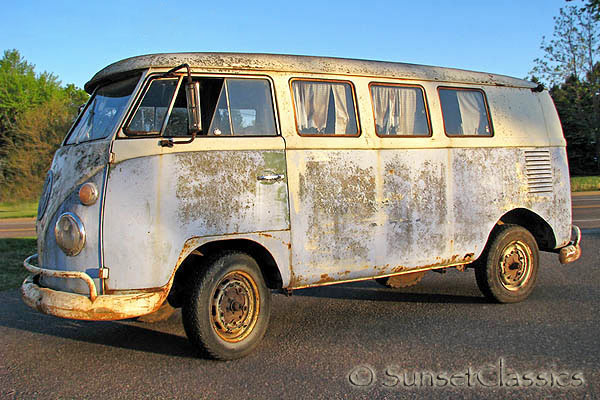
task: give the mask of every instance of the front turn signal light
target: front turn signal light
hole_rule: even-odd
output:
[[[84,205],[89,206],[95,204],[98,198],[98,189],[94,183],[89,182],[84,184],[80,188],[79,192],[79,196],[80,202]]]

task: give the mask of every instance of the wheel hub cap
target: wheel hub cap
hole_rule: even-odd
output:
[[[509,290],[517,290],[527,282],[531,273],[531,261],[532,257],[529,248],[518,240],[506,246],[502,253],[500,269],[500,276],[502,285]]]
[[[212,317],[213,327],[218,335],[223,339],[230,342],[237,342],[245,338],[252,330],[257,320],[259,308],[259,296],[257,287],[253,279],[246,273],[239,271],[235,271],[225,276],[217,286],[212,303]]]

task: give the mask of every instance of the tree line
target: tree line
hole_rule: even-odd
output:
[[[40,194],[41,188],[53,156],[77,114],[79,106],[87,101],[88,97],[87,93],[71,84],[63,86],[55,75],[45,72],[36,74],[34,66],[23,59],[19,52],[13,49],[4,51],[0,64],[0,202],[36,199]]]
[[[533,81],[544,83],[548,87],[561,120],[566,140],[570,171],[572,175],[600,175],[600,62],[599,58],[600,46],[599,24],[600,20],[600,0],[590,0],[582,7],[567,5],[559,10],[559,15],[554,18],[554,31],[551,39],[542,38],[541,48],[544,57],[534,59],[535,65],[531,72]]]

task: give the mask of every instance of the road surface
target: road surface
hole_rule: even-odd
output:
[[[583,257],[574,264],[560,266],[556,254],[542,253],[537,288],[525,302],[506,305],[490,304],[479,294],[472,271],[460,272],[453,269],[444,274],[429,272],[418,286],[402,289],[387,289],[371,281],[295,291],[292,297],[274,293],[270,326],[258,350],[244,359],[228,362],[217,362],[197,357],[185,337],[179,312],[166,322],[147,324],[135,321],[93,322],[64,320],[35,312],[23,304],[17,290],[0,292],[0,398],[109,398],[230,399],[253,398],[313,399],[348,398],[499,398],[537,399],[542,398],[600,398],[600,250],[600,234],[586,233],[583,239]]]
[[[572,197],[573,223],[583,229],[600,229],[600,192],[589,192],[587,193],[575,193]]]

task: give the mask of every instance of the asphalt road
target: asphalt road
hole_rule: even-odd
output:
[[[574,194],[572,201],[573,209],[573,222],[582,229],[600,229],[600,192],[587,192],[589,193]],[[0,238],[36,237],[35,226],[35,219],[20,218],[22,219],[0,219]]]
[[[17,218],[13,219],[0,219],[0,238],[11,238],[34,237],[36,236],[35,225],[35,218]]]
[[[600,191],[587,194],[574,194],[572,198],[573,219],[573,223],[583,229],[596,229],[600,228]]]
[[[445,274],[428,273],[418,286],[405,289],[386,289],[372,281],[296,291],[292,297],[274,293],[270,327],[258,350],[246,358],[229,362],[217,362],[197,357],[185,337],[179,312],[166,322],[147,324],[135,321],[105,322],[70,321],[43,315],[27,308],[21,301],[17,289],[0,293],[0,398],[218,398],[222,399],[257,398],[402,398],[406,397],[449,398],[596,398],[600,397],[600,247],[600,234],[584,234],[582,259],[573,264],[561,267],[555,254],[542,253],[538,287],[525,302],[509,305],[488,304],[478,291],[472,271],[461,272],[452,270]]]

